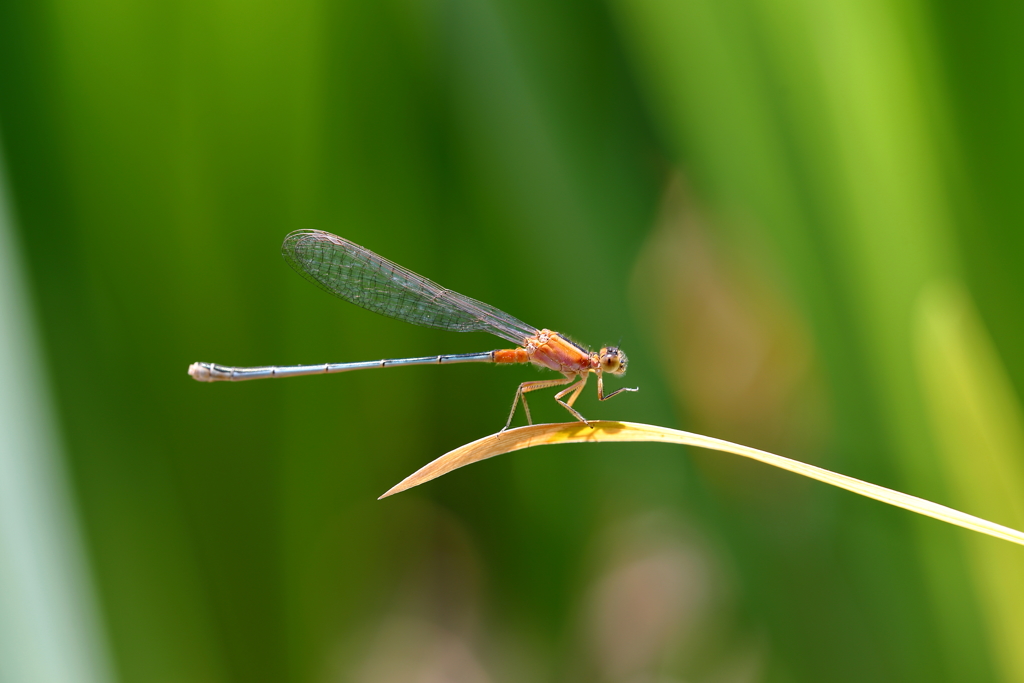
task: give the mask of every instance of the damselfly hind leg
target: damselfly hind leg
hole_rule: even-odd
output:
[[[503,432],[508,429],[514,416],[516,408],[521,398],[522,400],[529,425],[533,424],[525,394],[532,391],[557,386],[561,386],[573,382],[574,376],[570,376],[560,379],[529,381],[521,384],[517,390],[511,411],[506,424],[500,432]]]

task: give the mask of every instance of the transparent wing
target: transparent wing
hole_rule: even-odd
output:
[[[525,338],[537,334],[538,330],[498,309],[445,288],[341,237],[318,230],[301,230],[289,233],[282,246],[283,257],[299,274],[329,293],[373,312],[421,326],[458,332],[485,331],[521,346]]]

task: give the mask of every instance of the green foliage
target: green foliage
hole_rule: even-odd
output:
[[[1024,560],[999,542],[739,464],[632,444],[503,458],[380,503],[374,497],[423,462],[501,427],[517,383],[538,376],[530,370],[469,365],[203,386],[185,372],[194,360],[249,365],[327,362],[490,350],[495,339],[414,328],[336,301],[294,275],[278,256],[282,236],[299,227],[336,232],[449,287],[594,346],[619,342],[631,358],[627,383],[642,390],[605,404],[581,397],[586,416],[673,425],[786,454],[1019,528],[1021,390],[1024,385],[1019,159],[1023,157],[1021,9],[1008,4],[722,0],[574,2],[101,3],[0,2],[0,124],[14,217],[91,571],[115,670],[122,681],[410,680],[456,661],[467,680],[625,680],[648,676],[802,681],[1019,680],[1024,674],[1012,617],[998,597],[1014,593]],[[565,419],[553,401],[531,401],[539,422]]]

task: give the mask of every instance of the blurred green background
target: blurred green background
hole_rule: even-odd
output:
[[[295,276],[278,255],[283,235],[299,227],[331,230],[452,288],[595,347],[619,342],[631,357],[628,376],[610,384],[642,389],[600,405],[591,390],[576,404],[586,416],[675,426],[760,447],[1024,529],[1023,299],[1024,4],[897,0],[726,0],[266,2],[0,1],[0,359],[7,368],[0,401],[0,680],[123,683],[262,681],[1024,681],[1024,553],[1018,548],[725,455],[650,445],[565,446],[504,456],[378,503],[376,497],[425,462],[502,426],[517,383],[542,376],[531,369],[469,365],[203,386],[185,375],[191,361],[246,365],[334,362],[491,350],[495,338],[418,329],[337,301]],[[547,395],[531,401],[539,422],[567,418]]]

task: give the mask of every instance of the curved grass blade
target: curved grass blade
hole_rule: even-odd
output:
[[[534,446],[590,442],[658,442],[692,446],[730,453],[755,460],[898,507],[1014,543],[1024,545],[1024,533],[929,501],[764,451],[702,435],[651,425],[626,422],[594,421],[591,428],[580,422],[536,425],[513,429],[483,438],[460,447],[438,458],[411,475],[382,495],[382,499],[436,478],[453,470],[488,458]]]

